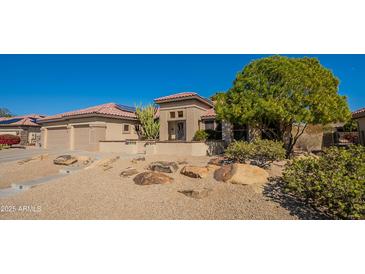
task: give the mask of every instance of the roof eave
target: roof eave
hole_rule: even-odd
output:
[[[123,120],[134,120],[134,121],[138,120],[137,117],[122,116],[107,114],[102,114],[92,113],[90,114],[86,114],[72,115],[54,118],[47,119],[43,119],[38,121],[37,122],[41,124],[46,123],[53,122],[64,121],[69,119],[80,118],[98,117],[107,118],[111,118]]]
[[[196,99],[212,107],[214,106],[213,103],[208,101],[208,100],[196,95],[191,95],[193,96],[189,96],[177,98],[159,99],[155,99],[154,102],[158,104],[172,102],[182,101],[192,99]]]

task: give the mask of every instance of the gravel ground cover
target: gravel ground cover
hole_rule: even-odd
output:
[[[185,164],[179,165],[179,170],[175,173],[168,175],[174,178],[174,183],[162,185],[136,185],[133,181],[133,176],[126,178],[121,177],[120,173],[128,167],[134,167],[140,172],[145,171],[149,163],[156,160],[177,161],[185,161],[192,165],[205,166],[210,158],[206,157],[197,157],[183,158],[155,156],[147,156],[145,161],[138,161],[134,163],[129,159],[119,159],[112,164],[112,168],[106,170],[101,165],[67,176],[49,184],[41,185],[15,196],[0,199],[0,204],[3,210],[0,214],[0,219],[148,219],[208,219],[297,219],[287,209],[272,201],[263,195],[260,187],[243,186],[217,182],[213,178],[213,171],[209,174],[207,178],[199,179],[190,178],[180,174],[180,170]],[[212,189],[207,197],[197,199],[184,195],[180,191],[203,188]],[[5,166],[1,166],[0,171],[4,173]],[[274,170],[275,175],[278,170]]]
[[[55,159],[55,156],[48,156],[47,158],[42,160],[38,159],[23,164],[19,164],[19,161],[14,161],[0,164],[0,189],[10,187],[11,184],[35,179],[51,175],[58,173],[61,166],[57,166],[53,164],[53,159]]]

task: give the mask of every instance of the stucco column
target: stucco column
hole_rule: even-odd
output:
[[[69,138],[70,150],[74,150],[75,145],[74,144],[74,126],[72,125],[70,125],[67,127],[69,131]]]
[[[47,128],[42,127],[41,130],[41,147],[46,149],[47,148],[48,138],[48,132]]]

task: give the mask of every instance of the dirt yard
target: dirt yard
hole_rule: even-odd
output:
[[[0,212],[0,219],[189,219],[297,219],[290,212],[279,204],[268,199],[263,195],[261,187],[254,187],[218,182],[213,178],[213,172],[209,173],[208,177],[203,179],[195,179],[181,175],[179,171],[185,165],[179,165],[179,170],[175,173],[168,175],[174,178],[174,182],[170,184],[158,185],[136,185],[133,181],[133,176],[126,178],[121,177],[120,173],[128,167],[134,167],[140,172],[144,172],[150,162],[163,160],[186,161],[192,165],[205,166],[210,158],[204,157],[176,158],[172,157],[150,156],[144,161],[132,163],[130,159],[120,159],[113,163],[111,168],[107,170],[100,166],[78,172],[44,185],[38,186],[14,196],[0,199],[1,208],[12,207],[17,210],[9,212]],[[1,164],[0,171],[8,184],[13,180],[28,179],[32,176],[42,176],[42,172],[57,172],[57,168],[48,161],[36,162],[19,166],[15,163]],[[212,190],[207,197],[200,199],[189,197],[178,191],[197,189],[208,188]],[[271,172],[275,175],[281,172],[276,169]],[[32,169],[32,173],[21,175],[19,173],[26,173]],[[26,207],[26,211],[17,209],[22,208]],[[28,171],[24,172],[26,167]]]
[[[12,183],[17,183],[21,182],[35,179],[58,173],[61,167],[53,164],[53,160],[55,159],[55,156],[45,156],[43,159],[36,157],[32,161],[21,163],[23,161],[16,161],[5,163],[0,163],[0,189],[10,187]]]

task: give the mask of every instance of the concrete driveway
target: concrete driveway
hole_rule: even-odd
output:
[[[35,148],[28,148],[24,149],[20,148],[12,148],[8,149],[0,150],[0,163],[22,160],[28,158],[43,154],[47,154],[51,155],[60,154],[60,155],[65,154],[69,154],[72,152],[65,150],[59,150],[55,149],[53,150],[49,149]]]
[[[24,148],[26,149],[18,148],[12,148],[8,149],[0,150],[0,163],[23,160],[32,157],[43,154],[54,155],[58,156],[67,154],[76,155],[81,155],[88,156],[92,158],[99,159],[105,157],[114,157],[118,156],[124,159],[132,159],[139,156],[143,156],[142,154],[132,155],[124,155],[120,153],[112,153],[92,152],[86,151],[76,150],[54,149],[32,148]]]

